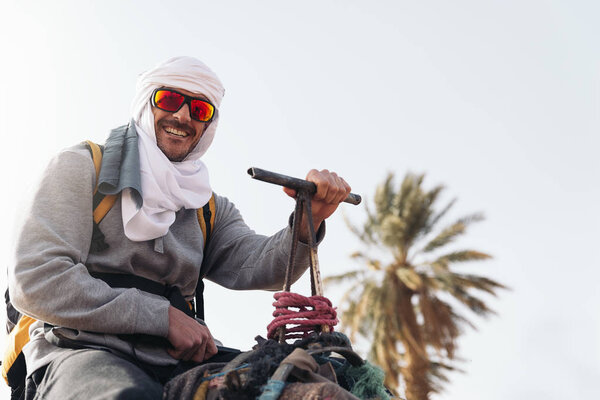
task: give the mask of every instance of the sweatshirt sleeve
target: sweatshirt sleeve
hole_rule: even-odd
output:
[[[284,282],[289,256],[292,237],[291,220],[287,227],[271,236],[266,236],[257,234],[247,226],[238,210],[230,201],[223,197],[217,196],[215,224],[203,263],[203,273],[208,279],[228,288],[240,290],[250,289],[281,290]],[[297,281],[309,266],[309,249],[307,245],[300,242],[297,246],[292,282]],[[317,233],[317,243],[321,242],[325,233],[325,225],[323,221]]]
[[[9,288],[12,302],[18,310],[37,319],[54,325],[87,331],[120,334],[142,333],[166,337],[168,331],[168,300],[144,293],[136,289],[113,289],[104,282],[92,277],[84,264],[89,252],[93,228],[92,201],[95,179],[95,172],[92,161],[84,146],[61,152],[51,161],[44,175],[18,238],[16,250],[16,262],[9,270]]]

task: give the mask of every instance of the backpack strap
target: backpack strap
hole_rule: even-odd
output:
[[[36,320],[26,315],[22,315],[12,308],[7,288],[5,298],[9,312],[8,316],[11,322],[7,327],[10,333],[7,339],[7,347],[0,368],[0,373],[18,397],[24,389],[26,370],[24,356],[21,349],[29,340],[29,328]],[[91,141],[85,141],[93,161],[96,175],[96,181],[93,198],[93,231],[91,249],[108,249],[104,236],[99,228],[99,224],[103,219],[116,201],[117,195],[104,195],[98,191],[98,180],[102,163],[103,147]],[[215,199],[214,192],[208,203],[201,209],[197,210],[198,219],[204,238],[204,248],[205,250],[214,226],[215,216]],[[199,278],[195,296],[196,314],[198,318],[204,319],[203,291],[205,287],[200,276]],[[11,307],[15,314],[10,312]]]
[[[6,341],[7,345],[2,362],[1,371],[2,376],[7,383],[12,389],[24,385],[26,372],[24,356],[22,352],[23,347],[30,341],[29,328],[36,320],[26,315],[22,315],[16,325],[11,331]]]
[[[208,203],[201,208],[197,210],[197,213],[200,226],[204,239],[204,248],[206,249],[208,243],[211,235],[215,217],[216,212],[215,199],[214,192],[208,202]]]
[[[171,305],[193,318],[194,314],[192,303],[186,301],[178,287],[165,284],[148,279],[140,276],[128,274],[116,273],[89,272],[92,277],[102,280],[113,288],[134,288],[149,293],[161,296],[169,300]]]
[[[91,249],[95,251],[100,251],[108,248],[104,235],[99,228],[99,224],[115,203],[117,196],[115,195],[105,195],[98,191],[98,182],[102,161],[103,151],[103,147],[91,141],[87,140],[86,143],[91,154],[96,173],[96,182],[94,190],[93,205],[93,232],[92,236]]]
[[[201,208],[197,210],[198,219],[204,239],[204,251],[206,251],[213,230],[216,211],[215,195],[213,193],[208,203]],[[203,299],[204,283],[201,274],[198,279],[195,295],[195,299],[196,317],[205,320],[204,309],[204,303]]]
[[[96,183],[94,191],[93,204],[93,231],[91,249],[95,251],[101,251],[108,248],[104,235],[99,228],[99,224],[113,206],[117,197],[116,195],[105,195],[98,191],[98,180],[102,161],[103,147],[87,139],[86,143],[91,154],[96,172]],[[213,193],[208,203],[201,208],[197,210],[197,216],[204,240],[204,250],[206,250],[209,241],[213,230],[216,212],[215,194]],[[204,321],[204,303],[203,298],[204,284],[200,275],[199,277],[195,293],[195,300],[196,316]]]

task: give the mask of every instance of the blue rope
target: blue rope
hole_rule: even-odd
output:
[[[245,368],[249,366],[249,364],[245,363],[247,364],[243,364],[238,367],[235,368],[227,371],[218,373],[205,377],[202,378],[200,382],[205,382],[203,381],[211,380],[217,377],[226,375],[227,374],[230,372],[238,370]]]
[[[270,379],[264,387],[262,392],[258,400],[276,400],[278,399],[286,384],[285,382],[277,380]]]

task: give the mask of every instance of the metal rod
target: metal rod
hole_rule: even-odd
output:
[[[304,201],[305,210],[305,214],[307,218],[309,234],[308,237],[309,252],[310,257],[311,279],[311,288],[312,296],[322,296],[323,294],[322,285],[320,277],[316,243],[316,236],[314,224],[312,218],[312,211],[310,201]],[[308,196],[304,192],[300,192],[304,196]]]
[[[305,214],[307,219],[309,231],[309,247],[310,257],[311,279],[311,288],[312,296],[323,296],[323,287],[320,272],[320,268],[318,258],[318,253],[316,241],[316,234],[312,214],[311,202],[308,198],[308,193],[304,192],[300,192],[300,194],[303,199],[305,210]],[[329,333],[331,328],[327,325],[320,325],[321,332]]]
[[[296,251],[299,238],[301,225],[300,223],[302,219],[303,213],[303,198],[297,198],[296,205],[293,219],[292,228],[292,241],[291,245],[289,258],[285,276],[283,291],[288,292],[290,291],[291,287],[294,268]]]
[[[299,191],[305,190],[310,194],[314,194],[316,191],[316,185],[312,182],[261,169],[253,167],[248,169],[248,173],[252,178],[290,188]],[[350,193],[344,202],[356,205],[360,204],[361,200],[361,195]]]
[[[286,292],[290,292],[292,283],[296,252],[299,239],[302,218],[304,209],[303,206],[304,198],[301,196],[296,199],[296,204],[292,226],[292,238],[289,259],[285,275],[283,291]],[[278,328],[276,334],[280,343],[285,343],[286,329],[285,325]]]

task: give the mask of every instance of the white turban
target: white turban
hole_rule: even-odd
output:
[[[139,76],[131,111],[138,135],[140,158],[142,197],[142,207],[137,209],[136,202],[129,189],[124,190],[122,196],[122,212],[125,235],[131,240],[140,241],[153,239],[164,236],[175,219],[175,212],[182,208],[197,209],[205,205],[212,195],[207,168],[200,159],[212,142],[218,122],[219,115],[218,110],[224,93],[224,89],[218,77],[203,62],[191,57],[173,57]],[[190,92],[204,95],[215,107],[217,111],[195,148],[180,162],[171,162],[157,146],[154,125],[154,116],[150,99],[154,90],[161,87],[167,87],[186,90]]]
[[[136,89],[136,95],[132,104],[132,117],[156,143],[154,128],[154,119],[151,109],[150,98],[154,90],[160,87],[166,87],[183,89],[191,92],[205,95],[218,111],[225,91],[217,75],[202,62],[192,57],[174,57],[160,64],[153,69],[147,71],[139,76]],[[195,148],[186,158],[187,160],[200,158],[206,151],[212,142],[218,123],[219,114],[217,112]]]

